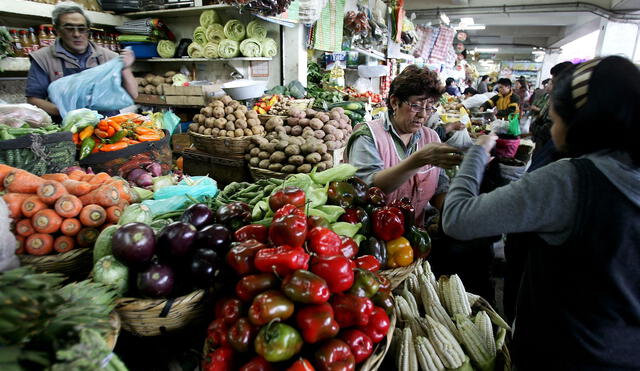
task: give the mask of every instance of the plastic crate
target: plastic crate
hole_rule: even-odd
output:
[[[122,47],[130,46],[135,54],[136,59],[147,59],[157,57],[159,57],[157,50],[157,44],[150,42],[121,42]]]

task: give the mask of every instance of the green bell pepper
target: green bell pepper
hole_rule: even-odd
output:
[[[303,344],[303,340],[299,332],[293,327],[286,324],[271,322],[261,328],[255,340],[255,351],[269,362],[278,362],[288,360],[301,350]]]
[[[425,258],[429,255],[431,248],[431,240],[429,234],[424,230],[416,226],[412,226],[406,234],[406,237],[409,241],[414,251],[414,259],[421,258]]]
[[[366,297],[370,298],[374,296],[377,292],[380,286],[379,282],[374,273],[367,270],[362,269],[354,269],[355,273],[354,278],[354,282],[352,286],[348,292],[356,296],[361,297]]]

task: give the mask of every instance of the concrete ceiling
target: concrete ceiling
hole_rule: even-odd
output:
[[[555,48],[595,30],[599,29],[601,20],[606,19],[635,22],[640,23],[640,0],[590,0],[586,2],[574,2],[551,0],[542,0],[538,2],[530,0],[439,0],[433,1],[419,0],[404,0],[407,17],[415,15],[414,24],[439,24],[439,12],[444,12],[454,25],[459,23],[461,17],[473,17],[474,23],[487,26],[485,30],[466,30],[469,35],[468,50],[477,47],[496,47],[500,49],[496,56],[498,58],[518,58],[531,57],[532,47]]]

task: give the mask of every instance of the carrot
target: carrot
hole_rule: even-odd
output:
[[[90,227],[95,227],[99,226],[105,222],[106,218],[106,210],[102,207],[93,203],[88,205],[84,206],[80,213],[79,218],[80,222],[85,226]]]
[[[68,236],[58,236],[55,240],[53,244],[53,249],[59,253],[64,253],[69,251],[74,248],[75,243],[74,239]]]
[[[81,196],[91,192],[91,186],[89,183],[76,180],[68,179],[70,180],[63,181],[62,183],[69,193],[77,196]]]
[[[26,193],[36,193],[37,189],[44,181],[43,179],[37,176],[26,171],[17,169],[8,173],[4,180],[4,186],[9,192]]]
[[[91,184],[103,184],[107,182],[112,179],[110,175],[108,173],[104,172],[100,172],[100,173],[94,175],[94,177],[88,182]]]
[[[79,180],[86,174],[84,171],[80,170],[74,170],[67,174],[69,178],[70,179],[75,180]]]
[[[86,174],[81,177],[80,181],[89,182],[93,179],[95,175],[93,174]]]
[[[69,179],[69,178],[66,174],[62,173],[55,173],[51,174],[45,174],[41,176],[44,180],[53,180],[57,181],[61,183],[64,181]]]
[[[77,235],[80,230],[81,230],[82,226],[79,220],[75,218],[68,218],[63,220],[61,224],[60,231],[65,235],[69,236],[73,236]]]
[[[35,233],[28,237],[25,244],[25,249],[28,254],[35,255],[45,255],[51,253],[53,250],[53,238],[50,234],[42,233]]]
[[[93,245],[97,238],[99,234],[98,230],[94,228],[82,228],[76,237],[77,244],[81,247],[88,247]]]
[[[23,236],[17,235],[16,238],[16,247],[15,254],[18,255],[23,255],[25,252],[25,237]]]
[[[102,185],[101,187],[87,194],[79,197],[83,205],[96,204],[104,207],[108,207],[116,205],[120,202],[120,196],[117,188],[112,185]]]
[[[150,141],[157,141],[163,138],[160,135],[156,134],[146,134],[144,135],[137,135],[137,137],[136,139],[141,142]]]
[[[27,193],[8,193],[2,196],[9,210],[9,214],[11,218],[15,219],[19,218],[22,214],[21,208],[24,201],[32,195]]]
[[[34,215],[32,220],[33,226],[36,232],[43,233],[54,233],[58,231],[62,222],[62,218],[52,209],[44,209],[39,211]]]
[[[67,189],[60,182],[53,180],[47,180],[39,187],[37,193],[40,198],[44,203],[51,204],[55,203],[58,199],[68,193]]]
[[[100,151],[107,152],[120,150],[125,148],[128,147],[128,143],[121,141],[113,144],[104,144],[100,149]],[[158,140],[160,139],[155,139]]]
[[[114,224],[118,222],[122,213],[122,209],[118,206],[112,206],[106,209],[107,217],[107,221]]]
[[[124,200],[120,199],[122,200],[115,206],[117,206],[123,211],[125,211],[123,210],[131,204],[128,201]]]
[[[48,207],[38,196],[33,195],[24,200],[21,209],[22,215],[29,218],[33,216],[37,212]]]
[[[62,217],[69,218],[75,217],[79,214],[82,209],[82,202],[76,196],[67,194],[59,198],[56,202],[54,206],[55,211]]]
[[[16,168],[3,164],[0,164],[0,190],[2,190],[3,186],[4,179],[8,174],[8,173],[12,171],[17,170]]]
[[[16,223],[15,229],[17,234],[24,237],[27,237],[35,233],[35,231],[32,224],[31,219],[23,219]]]
[[[142,135],[152,135],[157,134],[157,131],[153,129],[141,126],[139,126],[134,128],[134,132],[137,134]]]
[[[129,185],[125,180],[119,179],[115,179],[111,181],[106,184],[112,185],[117,188],[118,191],[120,196],[121,200],[130,201],[132,197],[131,189]]]

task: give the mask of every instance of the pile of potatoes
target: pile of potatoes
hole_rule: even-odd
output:
[[[138,86],[138,94],[160,95],[164,95],[164,87],[167,85],[171,85],[173,82],[172,77],[177,73],[174,71],[167,71],[164,76],[156,75],[149,73],[143,77],[139,77],[135,78],[137,82]]]
[[[189,125],[189,130],[204,135],[210,135],[214,137],[240,137],[256,135],[265,133],[265,129],[261,123],[256,112],[248,109],[239,102],[226,95],[215,99],[210,103],[201,109],[199,114],[194,115],[193,119],[193,123]]]
[[[265,125],[268,140],[273,139],[268,136],[283,133],[293,137],[312,138],[316,138],[326,145],[328,150],[332,150],[344,147],[352,131],[350,120],[344,113],[343,108],[337,107],[328,112],[318,111],[311,109],[302,110],[298,109],[293,109],[289,110],[287,118],[273,117],[269,118]]]

